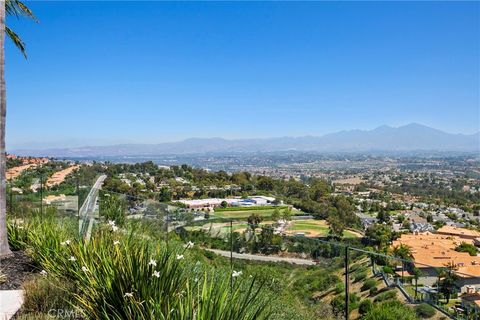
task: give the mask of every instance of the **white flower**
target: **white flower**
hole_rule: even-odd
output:
[[[76,258],[73,256],[69,256],[71,257],[67,260],[72,261],[76,261]]]
[[[194,246],[194,243],[190,241],[188,243],[184,245],[184,248],[190,248]]]
[[[43,276],[46,276],[47,274],[48,273],[44,270],[43,270],[39,273]]]
[[[153,276],[159,278],[160,276],[160,272],[158,271],[154,271]]]
[[[115,225],[112,225],[112,231],[116,232],[119,228]]]
[[[60,243],[63,247],[64,246],[68,245],[72,242],[70,240],[67,240]]]
[[[83,268],[81,268],[84,273],[85,271],[85,273],[89,271],[87,267],[83,266],[81,267]]]
[[[237,277],[241,275],[242,273],[242,271],[236,271],[234,270],[232,274],[232,277]]]
[[[155,266],[153,267],[157,266],[157,264],[155,260],[153,259],[151,259],[148,264],[148,265]]]
[[[184,255],[178,255],[177,253],[176,258],[178,260],[184,259]]]
[[[133,297],[133,293],[132,292],[128,292],[124,294],[124,297]]]
[[[120,243],[120,241],[116,240],[112,243],[115,245],[119,245]]]

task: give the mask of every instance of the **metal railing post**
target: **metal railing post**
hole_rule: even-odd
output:
[[[43,174],[40,174],[40,213],[42,216],[43,212]]]
[[[231,268],[230,283],[231,292],[233,292],[233,220],[230,220],[230,264]]]
[[[13,213],[13,194],[12,189],[13,183],[12,179],[10,179],[9,192],[9,214],[12,215]]]
[[[77,203],[77,218],[80,219],[80,198],[79,181],[79,174],[77,170],[76,179],[76,185]]]
[[[348,320],[349,318],[349,248],[347,245],[345,248],[345,319]]]

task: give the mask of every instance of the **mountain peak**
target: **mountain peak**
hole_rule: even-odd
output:
[[[274,152],[292,150],[312,152],[361,152],[366,153],[374,151],[391,151],[395,152],[402,151],[458,151],[479,152],[480,140],[479,135],[452,134],[417,123],[411,123],[400,127],[394,127],[383,125],[372,130],[354,130],[337,132],[318,137],[308,136],[294,138],[290,137],[283,137],[260,139],[240,139],[234,140],[219,138],[192,138],[178,142],[154,144],[134,144],[98,147],[33,150],[9,150],[10,153],[21,155],[50,156],[55,157],[112,156],[159,155],[216,153],[235,152]]]

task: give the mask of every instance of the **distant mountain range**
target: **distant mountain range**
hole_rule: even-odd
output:
[[[295,137],[284,137],[260,139],[244,139],[230,140],[219,138],[192,138],[178,142],[154,144],[122,144],[107,146],[91,146],[68,148],[64,148],[9,150],[10,153],[27,156],[70,157],[134,156],[182,155],[191,154],[214,153],[298,151],[321,152],[369,152],[384,151],[388,152],[433,151],[480,152],[480,132],[471,135],[459,134],[452,134],[419,124],[413,123],[399,127],[381,126],[372,130],[356,130],[342,131],[317,137],[313,136]]]

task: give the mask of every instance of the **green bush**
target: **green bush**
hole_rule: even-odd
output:
[[[356,272],[354,275],[354,282],[358,282],[364,280],[367,276],[367,271],[359,271],[361,272]]]
[[[372,301],[368,299],[366,299],[361,302],[359,306],[359,313],[362,315],[366,314],[372,309],[373,305]]]
[[[456,251],[461,252],[466,252],[470,254],[470,256],[477,256],[478,252],[478,248],[474,245],[469,243],[463,242],[455,248]]]
[[[388,300],[395,299],[397,296],[397,292],[394,290],[391,290],[378,294],[374,300],[374,302],[382,302]]]
[[[415,307],[415,311],[418,316],[422,318],[429,318],[433,317],[436,313],[436,309],[430,305],[426,303],[421,303]]]
[[[333,313],[337,316],[339,316],[343,314],[345,314],[345,295],[342,294],[337,296],[332,300],[330,304],[332,308]],[[353,293],[349,295],[349,311],[353,311],[352,310],[357,308],[358,307],[358,303],[360,299],[356,294]]]
[[[337,294],[339,294],[343,292],[344,292],[345,288],[345,285],[341,282],[340,282],[336,284],[334,292]]]
[[[364,291],[369,290],[374,287],[376,287],[377,281],[374,279],[367,279],[363,284],[361,288],[361,291]]]
[[[387,274],[393,274],[394,272],[395,271],[391,268],[393,267],[391,267],[387,265],[388,266],[383,266],[383,272]]]
[[[412,309],[404,305],[401,302],[393,300],[395,301],[390,301],[379,304],[373,304],[373,308],[366,314],[362,318],[362,320],[416,320],[417,318],[415,314]]]

